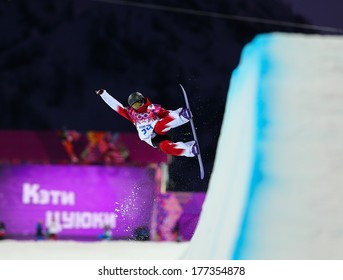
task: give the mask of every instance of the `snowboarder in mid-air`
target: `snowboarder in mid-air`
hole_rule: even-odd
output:
[[[167,134],[173,128],[180,126],[189,122],[192,117],[191,111],[186,108],[180,108],[176,110],[167,110],[163,108],[158,104],[154,104],[142,94],[138,92],[135,92],[129,95],[128,100],[129,107],[125,107],[113,97],[104,89],[100,89],[95,91],[109,106],[119,114],[133,123],[138,131],[139,138],[155,148],[158,148],[165,153],[170,155],[177,156],[196,157],[199,153],[199,147],[196,141],[182,142],[173,142]]]

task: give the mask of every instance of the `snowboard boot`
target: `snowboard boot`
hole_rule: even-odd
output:
[[[195,156],[196,156],[200,153],[198,143],[195,141],[194,145],[192,147],[192,152],[194,155]]]
[[[179,116],[182,116],[184,119],[189,120],[192,118],[192,114],[190,110],[187,108],[182,108],[181,113],[180,111]]]

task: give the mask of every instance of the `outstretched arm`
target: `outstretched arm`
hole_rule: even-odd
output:
[[[98,89],[100,90],[96,90],[96,94],[100,95],[103,100],[115,111],[122,116],[132,122],[132,120],[128,113],[126,108],[119,102],[109,94],[106,90],[102,89]]]

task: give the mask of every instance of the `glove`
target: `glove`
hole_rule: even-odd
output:
[[[100,95],[106,90],[103,89],[99,89],[94,92],[98,95]]]

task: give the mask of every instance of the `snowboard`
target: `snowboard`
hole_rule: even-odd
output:
[[[190,122],[191,127],[193,136],[193,138],[196,142],[198,145],[199,153],[197,156],[199,164],[200,174],[200,178],[203,179],[204,177],[204,168],[201,155],[199,142],[197,136],[195,127],[193,119],[193,115],[189,122]],[[191,110],[188,99],[187,94],[185,90],[181,84],[180,84],[184,97],[186,106],[191,112]]]

